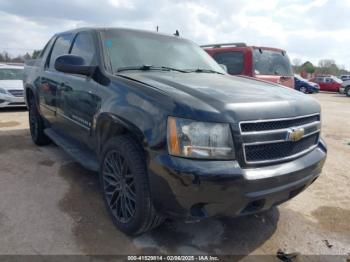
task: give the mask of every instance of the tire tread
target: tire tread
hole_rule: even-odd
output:
[[[29,114],[35,114],[36,122],[37,120],[38,130],[37,129],[38,134],[37,137],[33,137],[33,134],[30,135],[32,135],[32,139],[35,144],[39,146],[42,146],[50,144],[51,142],[50,138],[47,136],[46,135],[44,132],[45,127],[44,122],[37,108],[37,106],[34,97],[32,97],[28,100],[29,110]],[[32,110],[35,112],[30,112]]]
[[[155,209],[152,203],[149,187],[146,165],[145,156],[144,152],[142,148],[135,140],[135,139],[128,135],[123,135],[111,138],[107,142],[105,148],[110,146],[112,144],[121,148],[125,149],[125,155],[133,159],[133,166],[138,174],[145,174],[140,177],[142,189],[144,192],[148,192],[142,204],[145,205],[145,215],[142,224],[134,231],[122,230],[130,235],[139,235],[146,232],[151,230],[163,223],[164,217],[159,214]],[[103,149],[103,156],[105,153]]]

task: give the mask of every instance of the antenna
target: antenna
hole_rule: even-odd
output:
[[[177,29],[174,35],[175,36],[180,36],[179,31]]]
[[[159,32],[159,26],[157,24],[156,28],[156,31]]]

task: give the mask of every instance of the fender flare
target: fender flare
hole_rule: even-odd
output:
[[[93,129],[93,133],[96,139],[96,144],[97,148],[96,149],[97,153],[101,152],[103,144],[110,137],[114,135],[122,134],[126,134],[130,135],[134,138],[140,143],[140,145],[144,147],[148,144],[146,139],[142,131],[138,127],[134,125],[129,121],[117,115],[110,113],[104,112],[99,114],[96,118],[95,124]]]

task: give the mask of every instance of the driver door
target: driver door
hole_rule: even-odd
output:
[[[78,141],[91,147],[89,142],[90,140],[91,129],[94,117],[96,113],[99,109],[101,104],[101,100],[98,94],[98,84],[90,77],[81,75],[65,73],[65,82],[60,84],[63,86],[61,95],[62,99],[60,109],[60,113],[65,119],[65,129],[69,136]],[[73,41],[70,53],[71,54],[79,56],[83,58],[86,65],[96,65],[96,60],[94,38],[91,32],[79,32],[75,37]]]

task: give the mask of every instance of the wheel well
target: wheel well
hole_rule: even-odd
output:
[[[28,105],[28,101],[29,101],[34,98],[34,94],[32,90],[28,87],[26,89],[26,100]]]
[[[98,152],[101,152],[102,150],[103,145],[111,138],[117,136],[124,135],[128,135],[141,145],[143,145],[142,144],[139,138],[132,132],[127,128],[126,127],[110,118],[104,118],[99,121],[97,125],[96,131],[98,150]]]

